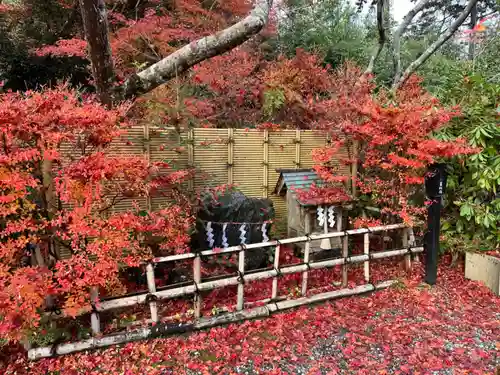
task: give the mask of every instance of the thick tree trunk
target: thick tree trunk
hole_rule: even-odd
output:
[[[88,52],[92,67],[92,71],[95,85],[99,99],[105,105],[110,106],[112,103],[111,89],[115,78],[111,50],[109,40],[109,30],[105,0],[80,0],[80,6],[85,35],[86,40],[88,44]]]
[[[411,63],[405,71],[401,78],[397,81],[394,82],[392,89],[395,91],[404,84],[409,77],[422,65],[426,62],[428,58],[434,54],[441,46],[453,36],[458,29],[464,22],[471,12],[473,7],[475,6],[478,0],[469,0],[469,1],[463,12],[460,15],[452,24],[444,34],[443,34],[423,52],[421,56]]]

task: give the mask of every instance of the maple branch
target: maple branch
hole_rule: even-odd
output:
[[[431,0],[421,0],[418,4],[405,15],[401,23],[397,29],[394,35],[393,48],[393,53],[394,75],[393,82],[399,81],[401,74],[401,58],[400,53],[401,37],[412,21],[413,19]]]
[[[205,60],[228,51],[240,45],[262,30],[262,28],[266,25],[272,4],[272,0],[257,0],[256,5],[248,16],[235,24],[215,34],[196,40],[181,48],[165,58],[140,72],[129,77],[125,82],[118,90],[123,98],[130,98],[150,91],[178,75],[186,71],[191,67]]]
[[[469,0],[468,4],[460,15],[450,26],[447,31],[443,34],[423,52],[420,56],[409,65],[400,79],[394,82],[392,89],[393,91],[397,90],[400,86],[404,84],[409,77],[422,65],[426,62],[428,58],[438,50],[445,42],[449,40],[463,23],[469,15],[476,4],[478,0]]]
[[[379,36],[378,44],[373,54],[372,55],[368,66],[364,73],[369,74],[373,72],[374,65],[384,47],[386,40],[386,36],[384,24],[384,14],[385,0],[377,0],[377,25]]]

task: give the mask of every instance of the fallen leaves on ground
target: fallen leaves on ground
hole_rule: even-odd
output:
[[[58,358],[29,362],[25,358],[25,354],[4,354],[5,374],[59,375],[96,374],[144,375],[191,374],[456,374],[493,374],[500,361],[500,300],[482,285],[464,279],[462,269],[441,266],[437,285],[432,287],[422,284],[422,269],[418,264],[413,276],[391,288],[364,296],[356,296],[314,306],[305,307],[278,314],[266,319],[233,324],[187,335],[132,343],[97,351],[77,353]]]

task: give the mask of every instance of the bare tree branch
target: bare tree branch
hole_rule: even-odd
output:
[[[377,25],[379,36],[378,44],[371,58],[368,66],[366,70],[365,69],[365,74],[369,74],[373,72],[374,65],[384,47],[386,40],[386,36],[384,22],[384,18],[385,0],[377,0]]]
[[[463,23],[469,15],[473,7],[474,7],[478,0],[469,0],[469,1],[463,12],[460,15],[450,26],[447,31],[443,34],[422,53],[422,55],[412,62],[405,71],[401,78],[397,81],[395,81],[392,87],[393,90],[397,90],[421,65],[425,63],[430,56],[434,53],[448,40],[449,40]]]
[[[262,30],[267,23],[270,10],[272,4],[272,0],[257,0],[255,7],[247,17],[235,24],[217,33],[192,42],[186,45],[165,58],[142,71],[128,78],[119,90],[122,98],[130,98],[150,91],[187,70],[194,65],[212,57],[219,55],[232,49],[243,43]]]
[[[401,41],[401,37],[412,21],[415,16],[421,11],[425,8],[425,6],[432,0],[420,0],[413,9],[410,10],[404,17],[401,23],[398,27],[394,35],[393,46],[393,57],[394,71],[393,82],[398,82],[400,78],[401,74],[401,58],[400,53]]]

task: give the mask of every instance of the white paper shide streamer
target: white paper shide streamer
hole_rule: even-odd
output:
[[[323,226],[325,221],[325,212],[323,208],[324,207],[318,206],[317,209],[317,219],[319,223],[319,226]]]
[[[206,229],[207,241],[209,245],[210,248],[213,248],[215,243],[214,238],[213,230],[212,226],[212,222],[207,222]]]
[[[222,233],[222,242],[221,244],[223,248],[225,248],[229,247],[228,240],[227,235],[226,237],[227,223],[225,223],[223,224]]]
[[[335,217],[335,207],[333,206],[329,206],[328,211],[328,222],[330,227],[333,228],[336,222]]]
[[[263,223],[261,228],[262,234],[262,240],[263,242],[267,242],[269,241],[269,237],[267,235],[267,229],[266,225],[268,224],[264,223]]]
[[[240,233],[241,233],[239,239],[240,237],[240,244],[245,244],[246,242],[246,236],[245,238],[246,233],[247,233],[245,229],[246,225],[244,224],[242,224],[239,229]]]

